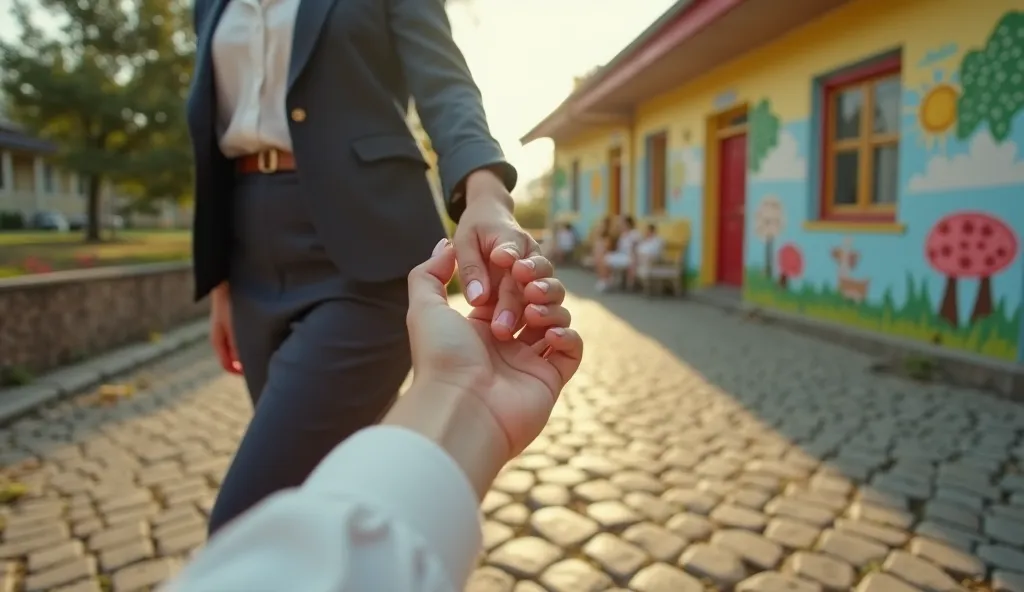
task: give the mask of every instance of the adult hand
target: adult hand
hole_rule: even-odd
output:
[[[561,390],[579,367],[584,346],[579,334],[568,328],[570,316],[562,304],[565,294],[562,284],[553,278],[534,281],[523,289],[529,326],[513,339],[504,341],[495,340],[491,329],[492,307],[475,308],[468,318],[448,306],[445,285],[452,277],[456,267],[456,250],[444,239],[430,259],[413,270],[409,277],[410,302],[408,316],[415,383],[430,385],[430,390],[464,393],[481,404],[507,440],[507,460],[522,451],[541,431]]]
[[[221,284],[211,293],[210,330],[210,341],[223,369],[229,373],[238,375],[242,373],[242,368],[239,361],[234,337],[230,299],[227,284]]]
[[[492,309],[491,329],[495,338],[509,342],[528,319],[524,319],[523,286],[530,282],[551,276],[554,272],[550,262],[540,256],[538,243],[521,228],[513,215],[512,197],[499,177],[487,169],[473,172],[466,181],[466,207],[455,233],[454,242],[462,286],[467,300],[475,307],[487,306]]]

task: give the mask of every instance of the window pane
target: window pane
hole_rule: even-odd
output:
[[[900,125],[899,121],[901,110],[901,82],[899,76],[894,76],[889,78],[877,81],[874,86],[874,93],[875,107],[873,128],[875,133],[898,133]]]
[[[893,145],[875,146],[873,156],[874,161],[873,174],[873,187],[872,198],[874,204],[895,204],[897,200],[898,182],[898,145]]]
[[[835,136],[837,140],[856,138],[860,136],[860,125],[864,99],[863,89],[858,87],[844,90],[834,95],[835,129]]]
[[[838,152],[834,157],[833,190],[833,203],[837,205],[857,205],[858,183],[859,155],[856,151]]]

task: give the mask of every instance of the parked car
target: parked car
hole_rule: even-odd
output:
[[[36,229],[49,231],[66,232],[70,230],[70,225],[67,219],[63,215],[58,212],[48,211],[42,211],[34,214],[31,226]]]
[[[123,217],[119,215],[112,215],[103,220],[102,227],[107,229],[120,230],[125,227],[125,223]],[[87,225],[87,217],[84,215],[76,215],[68,218],[69,225],[71,230],[83,230]]]

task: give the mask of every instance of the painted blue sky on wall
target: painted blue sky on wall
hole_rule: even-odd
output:
[[[903,234],[846,234],[804,230],[803,223],[816,217],[818,195],[817,166],[807,166],[818,161],[811,139],[817,135],[807,121],[791,122],[782,127],[778,145],[767,157],[761,174],[749,178],[746,255],[748,267],[764,268],[766,244],[754,235],[758,203],[772,195],[783,205],[783,226],[773,245],[776,250],[789,241],[799,247],[805,258],[805,274],[796,280],[834,286],[838,270],[830,251],[848,239],[860,255],[860,264],[852,275],[869,281],[868,300],[879,300],[888,289],[898,303],[904,301],[908,272],[917,282],[926,278],[933,300],[940,296],[945,278],[927,264],[924,247],[926,235],[941,217],[959,211],[982,211],[1003,220],[1021,236],[1024,230],[1024,115],[1016,119],[1012,136],[998,146],[985,127],[963,142],[949,136],[942,141],[926,141],[922,136],[916,116],[911,114],[921,97],[909,89],[905,92],[899,167],[900,187],[897,221],[907,226]],[[1019,305],[1024,281],[1024,263],[1019,255],[1012,266],[991,280],[996,300],[1003,299],[1011,307]],[[977,281],[960,281],[961,298],[968,299],[977,289]]]

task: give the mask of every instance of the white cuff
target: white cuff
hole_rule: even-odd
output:
[[[432,441],[410,430],[395,426],[375,426],[359,431],[333,450],[318,466],[302,487],[326,493],[337,493],[372,504],[420,534],[444,564],[454,585],[458,587],[466,582],[476,562],[482,539],[478,500],[474,491],[463,471],[445,451]]]

